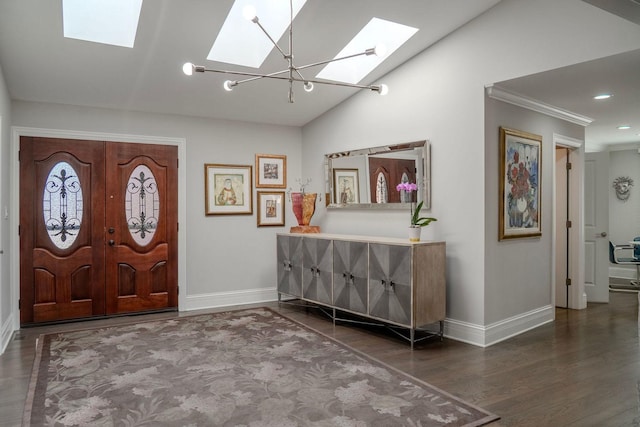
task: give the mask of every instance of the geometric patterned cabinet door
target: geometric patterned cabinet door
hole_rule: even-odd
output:
[[[333,273],[333,283],[334,299],[333,303],[336,307],[358,313],[366,314],[368,307],[368,292],[367,275],[368,271],[367,248],[368,244],[363,242],[334,240]]]
[[[301,285],[302,275],[302,238],[297,236],[277,235],[277,289],[279,293],[284,293],[298,298],[302,297],[302,289]]]
[[[369,274],[369,315],[404,325],[411,325],[411,315],[412,311],[411,298],[412,285],[411,280],[412,247],[406,246],[389,245],[371,243],[370,247]]]
[[[332,266],[333,262],[332,251],[333,246],[331,240],[323,239],[304,239],[303,242],[303,297],[312,300],[322,303],[328,304],[332,304]]]
[[[416,339],[415,332],[424,332],[429,336],[429,331],[423,327],[438,322],[440,326],[439,336],[443,337],[443,326],[446,313],[446,243],[429,241],[410,242],[405,239],[319,234],[279,234],[277,251],[278,267],[278,286],[279,300],[282,294],[332,309],[334,320],[338,319],[336,311],[349,312],[382,325],[405,328],[409,333],[407,338],[412,344],[427,337]]]

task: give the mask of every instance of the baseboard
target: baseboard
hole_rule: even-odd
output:
[[[202,309],[215,308],[248,304],[252,304],[275,301],[277,300],[277,292],[275,287],[270,288],[263,288],[225,292],[220,292],[205,294],[188,295],[185,300],[184,311],[198,310]]]
[[[554,320],[554,308],[549,305],[544,307],[485,326],[460,321],[453,319],[445,319],[444,332],[445,337],[459,341],[482,347],[487,347],[537,327]],[[263,288],[238,291],[191,295],[186,297],[184,311],[188,311],[268,302],[277,301],[277,292],[275,288]]]
[[[449,319],[445,320],[444,334],[448,338],[475,345],[482,347],[487,347],[550,322],[554,320],[555,309],[549,305],[497,322],[485,326]]]
[[[14,329],[15,329],[12,320],[12,316],[9,316],[4,323],[0,325],[0,355],[2,355],[6,349],[13,335]]]

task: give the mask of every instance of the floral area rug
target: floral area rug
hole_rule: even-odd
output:
[[[267,308],[258,308],[87,330],[43,335],[38,341],[37,354],[26,404],[23,425],[72,426],[231,426],[277,427],[300,426],[413,426],[479,426],[499,418],[414,378],[393,369]]]

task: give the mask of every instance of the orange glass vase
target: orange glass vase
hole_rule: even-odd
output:
[[[298,223],[298,227],[292,227],[291,232],[308,233],[319,233],[319,227],[314,226],[310,226],[310,222],[315,210],[315,205],[317,197],[317,193],[301,193],[291,193],[291,198],[293,211]]]

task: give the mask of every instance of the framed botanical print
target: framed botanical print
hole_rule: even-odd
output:
[[[334,195],[334,199],[336,203],[342,205],[359,203],[359,190],[358,169],[333,169]]]
[[[286,188],[286,155],[281,155],[255,154],[256,182],[256,188]]]
[[[257,191],[257,204],[258,208],[257,223],[257,227],[270,226],[284,226],[285,222],[284,207],[284,192],[277,192]]]
[[[508,128],[500,127],[500,169],[499,240],[508,239],[541,236],[541,172],[542,150],[542,136]]]
[[[233,215],[252,214],[252,167],[248,165],[205,164],[205,215]]]

